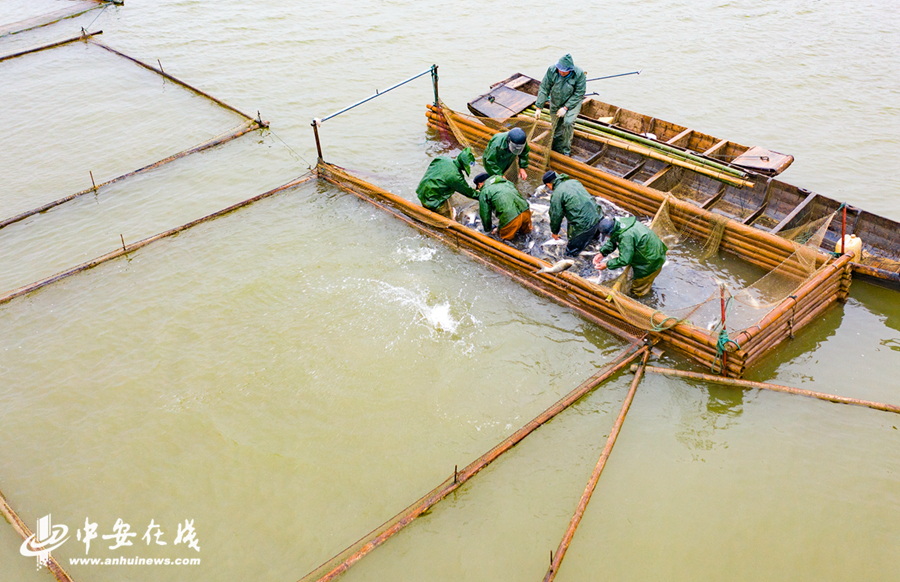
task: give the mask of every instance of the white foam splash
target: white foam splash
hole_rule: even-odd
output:
[[[423,247],[413,248],[404,246],[397,249],[397,252],[404,258],[412,262],[424,262],[429,261],[434,257],[437,252],[437,249],[432,247]]]

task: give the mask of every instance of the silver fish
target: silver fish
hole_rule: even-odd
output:
[[[540,214],[545,214],[549,212],[550,206],[548,205],[539,204],[531,203],[530,208],[533,213]]]
[[[560,239],[552,239],[552,238],[542,243],[541,242],[541,246],[548,247],[566,245],[567,241]]]
[[[572,267],[575,263],[575,261],[570,259],[564,259],[559,261],[550,267],[545,267],[536,272],[539,274],[543,273],[552,274],[559,273]]]

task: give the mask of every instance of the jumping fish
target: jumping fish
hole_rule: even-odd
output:
[[[555,264],[550,267],[546,267],[539,270],[537,274],[545,273],[550,274],[554,274],[559,273],[572,267],[575,263],[575,261],[570,259],[565,259],[555,263]]]
[[[552,239],[552,238],[540,244],[541,246],[548,247],[559,246],[567,244],[567,241],[560,239]]]

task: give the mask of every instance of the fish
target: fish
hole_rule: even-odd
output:
[[[546,247],[559,246],[567,244],[567,241],[560,239],[552,239],[552,238],[540,244],[541,246]]]
[[[559,273],[568,269],[575,265],[575,261],[570,259],[564,259],[559,261],[550,267],[546,267],[539,270],[537,274],[545,273],[548,274],[554,274]]]
[[[533,213],[541,214],[545,214],[549,212],[550,205],[537,204],[533,203],[529,205]]]
[[[460,223],[467,226],[471,226],[475,225],[478,215],[478,211],[474,208],[468,208],[470,209],[461,210],[458,215],[456,220]]]
[[[579,253],[579,257],[580,256],[590,257],[596,255],[600,251],[583,251]]]

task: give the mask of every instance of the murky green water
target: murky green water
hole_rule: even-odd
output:
[[[625,347],[605,332],[328,185],[310,183],[0,307],[0,488],[30,527],[48,512],[73,535],[54,555],[80,580],[297,580],[524,424]],[[443,100],[456,107],[516,70],[536,76],[567,50],[593,76],[643,68],[643,74],[595,85],[605,100],[728,138],[794,154],[785,180],[900,220],[900,58],[900,15],[893,2],[633,2],[563,9],[544,4],[342,3],[130,2],[124,7],[94,12],[36,31],[0,38],[0,55],[72,36],[93,21],[104,42],[173,73],[253,115],[259,110],[294,153],[271,134],[255,133],[0,230],[0,286],[4,292],[116,248],[231,204],[302,175],[315,156],[309,122],[438,63]],[[900,527],[900,417],[768,392],[741,392],[658,377],[646,378],[557,579],[896,580]],[[0,219],[86,187],[144,165],[237,126],[241,119],[94,47],[75,45],[0,64]],[[347,580],[539,580],[543,575],[620,408],[630,377],[624,374],[567,410],[348,573]],[[754,369],[748,378],[900,404],[900,304],[897,293],[856,281],[848,304],[834,309]],[[321,128],[325,157],[409,198],[429,159],[449,146],[429,138],[423,117],[432,89],[425,79],[332,120]],[[69,566],[69,559],[85,557],[75,533],[87,517],[107,536],[120,517],[137,533],[133,547],[109,550],[113,540],[93,540],[89,557],[202,558],[197,566]],[[20,539],[6,526],[0,528],[0,580],[47,580],[18,550]],[[36,2],[1,0],[0,24],[41,14]],[[194,519],[200,552],[174,544],[176,527]],[[149,546],[141,539],[151,519],[161,526],[168,546]],[[683,359],[664,357],[663,364],[691,368]],[[67,3],[41,2],[50,11]]]

